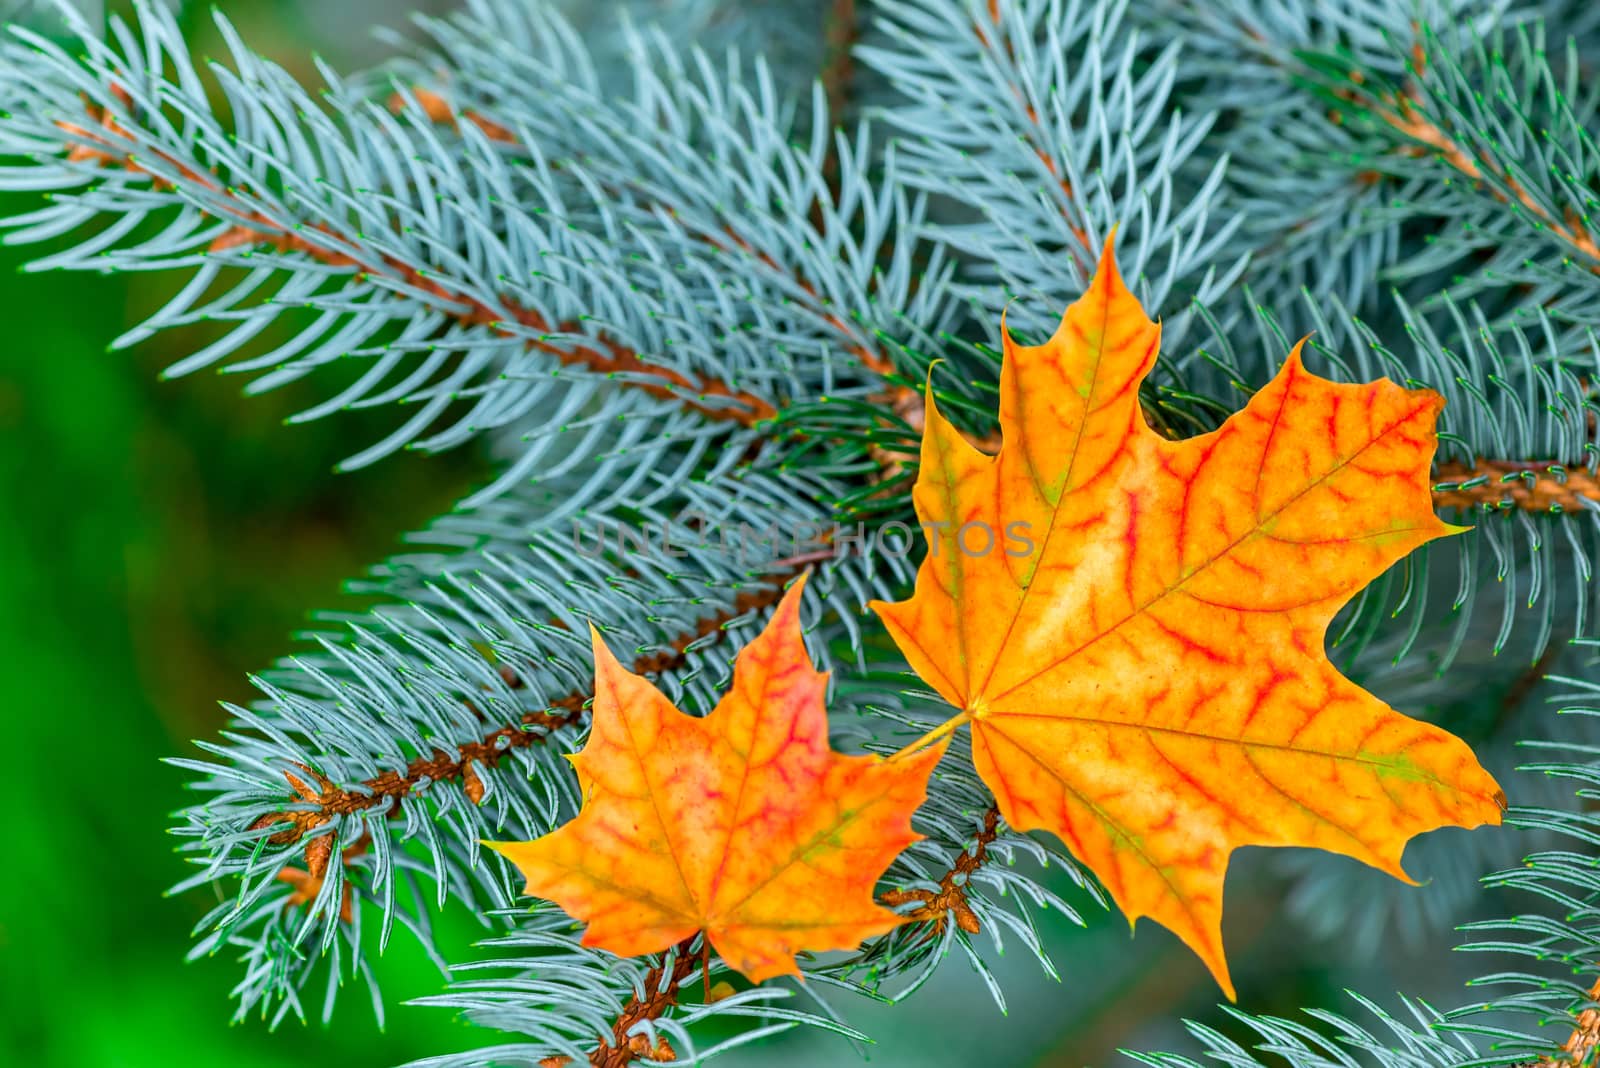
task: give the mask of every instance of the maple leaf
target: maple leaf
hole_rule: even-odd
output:
[[[943,746],[898,759],[841,755],[830,748],[824,698],[826,675],[812,669],[798,623],[803,577],[785,594],[766,629],[737,656],[730,690],[704,719],[683,714],[648,681],[621,666],[592,627],[596,681],[591,733],[583,750],[571,758],[579,775],[583,804],[575,820],[531,843],[487,843],[513,861],[527,878],[526,892],[551,900],[588,925],[581,942],[627,956],[663,951],[702,930],[723,961],[753,981],[797,972],[796,951],[853,948],[907,920],[873,901],[873,887],[894,856],[920,837],[910,830],[910,815],[925,799],[928,778]]]
[[[1440,826],[1498,823],[1505,797],[1465,744],[1442,729],[1405,717],[1340,675],[1324,655],[1325,630],[1337,611],[1371,579],[1423,542],[1460,530],[1433,515],[1428,476],[1441,397],[1389,383],[1335,384],[1305,370],[1297,344],[1275,378],[1215,432],[1177,443],[1158,436],[1144,420],[1137,390],[1158,357],[1160,331],[1125,287],[1108,241],[1090,288],[1042,346],[1017,346],[1002,325],[1001,448],[993,457],[972,446],[937,410],[930,390],[914,503],[931,543],[908,601],[874,605],[916,673],[962,712],[927,737],[971,724],[973,759],[1013,829],[1049,829],[1098,876],[1131,922],[1149,915],[1194,948],[1232,1000],[1221,934],[1223,881],[1231,852],[1244,845],[1303,845],[1347,854],[1410,882],[1399,862],[1409,837]]]

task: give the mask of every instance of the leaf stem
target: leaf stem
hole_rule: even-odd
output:
[[[919,751],[957,730],[972,719],[972,714],[968,711],[964,711],[926,733],[891,756],[889,760],[897,760]]]

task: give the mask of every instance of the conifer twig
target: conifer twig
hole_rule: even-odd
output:
[[[1431,148],[1450,166],[1475,183],[1491,179],[1504,189],[1489,184],[1485,188],[1494,199],[1505,204],[1516,203],[1531,214],[1542,228],[1551,232],[1588,260],[1587,270],[1600,275],[1600,245],[1579,227],[1577,218],[1559,219],[1537,202],[1525,187],[1510,174],[1462,146],[1424,112],[1420,92],[1413,84],[1383,98],[1368,96],[1376,115],[1387,124],[1422,147]],[[1425,56],[1420,43],[1414,46],[1412,64],[1414,73],[1421,75],[1425,67]],[[1358,91],[1347,91],[1341,95],[1352,103],[1360,103]],[[1360,86],[1359,72],[1354,72],[1351,81]]]
[[[1028,99],[1021,85],[1012,81],[1010,88],[1017,101],[1022,107],[1030,128],[1023,136],[1024,141],[1044,166],[1069,204],[1076,202],[1076,193],[1062,171],[1062,167],[1048,147],[1053,140],[1043,126],[1036,108]],[[1080,258],[1078,250],[1069,249],[1068,253],[1082,272],[1087,262],[1093,262],[1097,250],[1087,231],[1076,221],[1068,217],[1067,224],[1087,260]],[[988,9],[993,31],[997,31],[1004,26],[1000,0],[989,0]],[[992,52],[997,52],[996,41],[982,25],[978,23],[973,28],[981,44]],[[1015,50],[1008,42],[1004,50],[1004,59],[1015,60]]]
[[[836,119],[844,105],[854,68],[850,53],[859,32],[859,15],[854,0],[833,0],[826,21],[831,60],[822,77],[830,115]],[[809,302],[820,321],[838,332],[845,351],[858,360],[867,370],[889,380],[897,373],[892,360],[860,340],[841,317],[829,310],[813,283],[790,273],[789,278]],[[896,382],[874,397],[919,432],[922,427],[924,403],[920,389]],[[442,95],[418,85],[409,90],[430,120],[445,125],[458,126],[457,113]],[[754,257],[770,270],[784,270],[769,254],[758,251],[731,229],[725,228],[721,235],[702,234],[699,238],[720,251],[730,251],[729,246]],[[459,116],[481,127],[492,140],[506,144],[518,143],[507,127],[475,111],[467,110]],[[904,465],[901,459],[876,444],[868,452],[882,470],[872,481],[884,482],[899,474]],[[832,141],[822,166],[826,187],[837,200],[838,156]],[[820,229],[823,205],[820,200],[812,205],[812,223]],[[388,103],[391,110],[402,109],[407,101],[399,94],[393,94]]]
[[[853,71],[850,55],[858,30],[854,0],[833,0],[828,29],[831,55],[835,49],[838,54],[824,73],[823,82],[829,101],[829,114],[835,117],[848,90],[847,82]],[[870,370],[881,376],[893,375],[895,369],[888,359],[860,342],[853,334],[844,320],[829,311],[814,285],[803,278],[790,275],[791,280],[814,305],[813,309],[821,320],[840,334],[846,350]],[[440,93],[415,85],[410,91],[429,120],[448,126],[458,126],[457,113]],[[719,251],[731,251],[721,240],[724,236],[732,247],[755,258],[768,268],[780,272],[784,270],[769,254],[758,251],[730,228],[724,227],[721,237],[703,234],[698,238]],[[484,129],[491,140],[504,144],[518,144],[509,128],[471,109],[461,113],[461,117]],[[831,147],[823,162],[824,177],[836,198],[837,152]],[[407,101],[399,94],[393,94],[388,101],[391,110],[402,109]],[[894,397],[916,392],[905,387],[897,387]],[[820,218],[814,222],[821,229]]]
[[[285,771],[285,776],[297,800],[315,804],[316,808],[267,813],[254,823],[255,830],[283,822],[289,825],[268,838],[273,844],[291,844],[338,816],[351,815],[373,808],[388,800],[408,796],[420,783],[461,779],[470,801],[481,801],[484,789],[476,768],[496,766],[510,751],[543,743],[553,731],[580,722],[592,695],[587,691],[575,691],[552,702],[547,710],[525,712],[518,724],[497,728],[480,740],[459,745],[455,758],[440,748],[410,761],[404,771],[387,771],[352,788],[341,787],[310,768],[301,767],[304,778]],[[637,674],[658,674],[682,665],[691,644],[723,631],[725,624],[746,613],[773,606],[782,596],[782,581],[775,581],[772,585],[738,594],[732,606],[700,620],[694,630],[678,635],[666,649],[637,658],[631,667]],[[326,849],[321,836],[308,845],[308,864],[316,865],[309,857],[310,848]]]
[[[913,920],[933,923],[935,932],[942,932],[948,919],[953,916],[958,927],[967,934],[977,934],[982,930],[977,916],[970,906],[965,889],[968,878],[987,862],[990,847],[999,836],[999,815],[998,806],[992,805],[984,815],[983,828],[976,836],[972,845],[963,850],[940,880],[940,888],[937,892],[925,889],[896,890],[885,893],[882,898],[885,905],[896,906],[915,901],[920,904],[908,915]]]
[[[281,253],[298,252],[331,267],[352,269],[357,277],[389,277],[438,299],[460,324],[483,327],[502,336],[522,338],[528,349],[554,356],[565,366],[579,366],[601,374],[639,374],[645,379],[621,378],[619,383],[662,399],[675,400],[706,418],[751,427],[776,417],[778,408],[764,398],[709,377],[697,377],[643,360],[633,349],[598,337],[571,349],[527,337],[507,326],[508,322],[541,334],[580,333],[575,323],[550,323],[534,310],[505,299],[500,309],[464,292],[454,290],[388,254],[367,259],[353,256],[327,227],[313,224],[292,229],[242,205],[228,209],[225,220],[233,224],[210,243],[208,250],[215,253],[248,246],[268,246]],[[98,133],[70,123],[57,124],[74,139],[67,154],[70,161],[91,161],[137,174],[148,173],[116,140],[127,136],[108,107],[87,106],[89,116]],[[181,178],[228,202],[237,202],[237,193],[210,174],[202,173],[154,149],[151,154],[179,172]],[[510,138],[509,130],[469,112],[471,118],[494,139]],[[431,93],[422,105],[431,118],[436,110],[451,114],[442,99]],[[126,108],[130,104],[125,91],[114,90]]]
[[[708,944],[699,953],[691,952],[694,935],[675,946],[676,953],[670,973],[661,963],[649,969],[642,984],[643,996],[635,992],[614,1022],[610,1040],[601,1044],[589,1056],[590,1068],[623,1068],[639,1060],[659,1062],[676,1060],[678,1055],[664,1037],[658,1034],[653,1047],[645,1035],[629,1033],[641,1022],[657,1020],[677,1003],[678,988],[707,960]],[[564,1068],[573,1061],[564,1054],[541,1059],[539,1068]]]

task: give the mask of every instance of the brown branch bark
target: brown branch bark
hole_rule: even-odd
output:
[[[242,205],[228,209],[224,220],[233,224],[208,246],[214,253],[247,246],[268,246],[282,253],[297,252],[330,266],[352,269],[357,276],[389,277],[439,299],[463,325],[482,327],[502,336],[521,338],[528,349],[553,356],[566,366],[582,367],[600,374],[639,374],[643,379],[620,379],[620,385],[679,403],[706,418],[750,427],[776,417],[778,408],[764,398],[710,377],[696,377],[643,360],[635,351],[600,337],[570,349],[542,340],[529,339],[507,323],[545,334],[581,332],[574,323],[551,323],[535,311],[508,299],[498,308],[474,296],[451,288],[389,255],[365,259],[352,255],[326,226],[313,225],[290,228]],[[77,140],[69,147],[68,160],[89,160],[137,174],[149,174],[115,139],[126,136],[110,109],[89,106],[88,112],[99,133],[65,122],[57,124]],[[226,201],[237,201],[237,194],[212,175],[203,173],[162,155],[161,160],[178,171],[183,179]],[[479,116],[472,119],[496,139],[510,138],[510,131]],[[430,93],[422,105],[431,116],[436,109],[451,115],[441,98]]]
[[[936,891],[921,889],[889,891],[883,895],[883,902],[892,907],[915,901],[919,906],[907,915],[913,920],[932,923],[934,932],[941,932],[952,915],[958,927],[967,934],[978,934],[981,928],[978,918],[971,908],[965,890],[968,878],[987,862],[989,848],[999,835],[999,808],[992,805],[985,814],[983,827],[972,844],[960,854],[940,880],[940,889]]]
[[[854,62],[852,51],[859,38],[860,16],[855,0],[829,0],[823,18],[825,57],[820,79],[826,102],[829,122],[836,129],[843,119],[850,101],[850,88],[854,75]],[[839,194],[840,163],[834,141],[830,138],[822,169],[825,184],[836,202]],[[820,230],[823,217],[823,206],[820,202],[812,208],[812,222]]]
[[[643,1035],[629,1035],[630,1029],[643,1021],[659,1019],[670,1007],[676,1005],[678,986],[704,964],[702,955],[689,953],[691,939],[680,944],[670,975],[659,965],[651,969],[643,983],[644,997],[633,996],[614,1023],[611,1041],[595,1050],[590,1056],[591,1068],[624,1068],[636,1059],[663,1061],[676,1059],[676,1055],[664,1037],[659,1037],[654,1048]]]
[[[1600,1002],[1600,978],[1587,991],[1586,997],[1592,1006],[1581,1010],[1574,1022],[1573,1030],[1562,1046],[1560,1056],[1542,1056],[1535,1064],[1543,1068],[1568,1068],[1593,1064],[1595,1050],[1600,1047],[1600,1009],[1595,1008],[1592,1003]]]
[[[422,87],[413,87],[410,92],[429,120],[434,123],[454,128],[459,126],[461,118],[477,127],[489,140],[507,144],[517,144],[517,138],[510,129],[470,109],[463,111],[459,117],[444,96],[438,93]],[[390,110],[397,112],[405,108],[406,100],[399,92],[390,96],[387,102]]]
[[[313,903],[321,892],[335,839],[331,834],[315,838],[306,851],[307,869],[287,865],[276,873],[276,881],[288,883],[293,889],[283,904],[286,909]],[[371,841],[370,834],[364,834],[356,842],[342,851],[341,862],[347,864],[367,851]],[[341,921],[348,923],[353,921],[353,899],[350,885],[347,880],[342,887],[339,914]]]
[[[855,0],[830,0],[824,18],[825,64],[820,76],[831,120],[837,125],[848,106],[851,82],[854,74],[853,49],[859,38],[860,14]]]
[[[1439,465],[1436,473],[1439,484],[1434,489],[1434,504],[1441,507],[1471,508],[1506,505],[1529,512],[1572,511],[1583,509],[1586,502],[1600,502],[1600,478],[1586,468],[1481,458],[1473,464],[1452,461]],[[1484,480],[1472,485],[1461,484]]]

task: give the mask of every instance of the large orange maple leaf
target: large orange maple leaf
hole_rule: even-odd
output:
[[[788,591],[765,630],[737,655],[731,689],[705,719],[685,715],[643,677],[624,669],[595,632],[596,687],[590,738],[573,760],[584,800],[578,817],[532,843],[488,843],[515,863],[527,879],[526,892],[557,902],[568,914],[589,924],[581,942],[626,956],[660,952],[703,929],[721,959],[753,981],[797,972],[796,951],[849,949],[906,921],[873,901],[873,886],[895,856],[917,838],[909,819],[925,798],[928,778],[944,747],[896,759],[841,755],[830,748],[824,698],[826,675],[812,669],[798,623],[803,578]]]
[[[1224,877],[1231,852],[1242,845],[1311,845],[1349,855],[1408,881],[1399,860],[1409,837],[1440,826],[1498,823],[1505,797],[1463,741],[1392,709],[1339,674],[1324,655],[1325,630],[1337,611],[1368,582],[1419,544],[1459,530],[1433,515],[1428,476],[1441,397],[1389,383],[1335,384],[1305,370],[1297,344],[1277,376],[1216,432],[1176,443],[1157,435],[1143,418],[1137,390],[1157,359],[1160,331],[1123,284],[1109,242],[1087,294],[1069,309],[1053,338],[1035,348],[1013,344],[1002,323],[1001,450],[991,457],[967,442],[929,401],[914,502],[931,542],[910,600],[874,605],[917,674],[962,712],[929,737],[971,723],[974,761],[1012,827],[1053,831],[1096,873],[1131,922],[1150,915],[1195,949],[1232,999],[1221,934]]]

